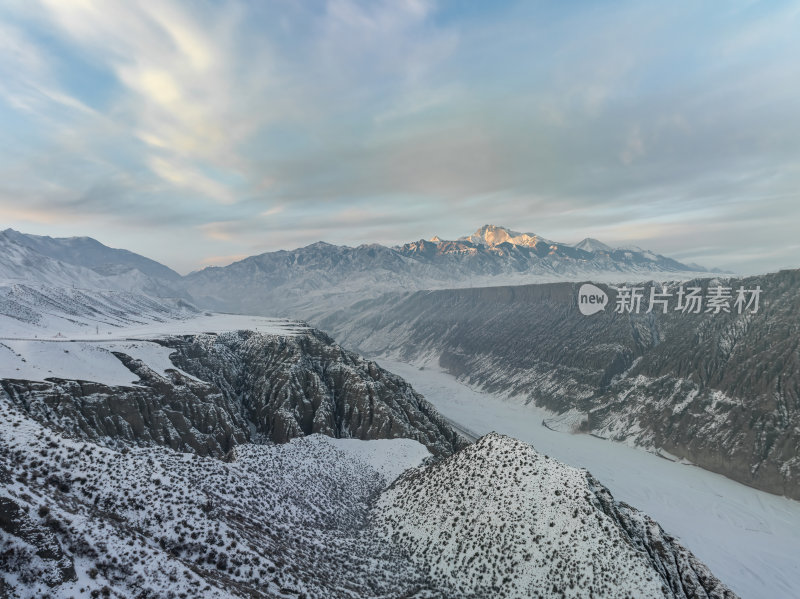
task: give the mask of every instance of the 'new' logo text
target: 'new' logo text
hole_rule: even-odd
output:
[[[588,316],[604,310],[608,300],[606,293],[601,289],[594,285],[587,283],[580,287],[578,295],[578,306],[581,313]]]

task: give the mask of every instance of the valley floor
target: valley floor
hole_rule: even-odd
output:
[[[572,466],[586,468],[609,488],[616,498],[646,512],[675,536],[743,599],[788,599],[796,597],[800,588],[800,502],[762,492],[693,466],[677,463],[642,450],[587,435],[576,435],[550,430],[541,424],[551,413],[510,399],[473,390],[439,369],[437,364],[413,365],[389,359],[378,359],[381,366],[403,377],[447,418],[470,433],[481,435],[494,431],[511,436],[533,445],[536,449]]]

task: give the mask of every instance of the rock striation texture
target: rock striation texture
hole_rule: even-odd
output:
[[[213,385],[192,380],[175,371],[159,375],[140,362],[120,353],[116,353],[120,360],[141,378],[136,386],[111,386],[89,381],[53,379],[44,382],[2,379],[0,386],[10,400],[38,421],[68,435],[116,447],[130,445],[162,445],[175,450],[222,457],[234,446],[249,441],[249,425],[237,406],[231,402]]]
[[[179,368],[159,374],[140,361],[120,352],[113,353],[140,380],[132,386],[109,386],[94,382],[54,379],[41,382],[0,379],[3,394],[37,420],[73,436],[117,447],[121,444],[154,444],[202,455],[223,456],[239,443],[269,441],[281,443],[313,433],[361,439],[411,438],[422,442],[434,455],[442,458],[467,444],[444,420],[433,407],[401,379],[351,352],[347,352],[322,333],[313,330],[298,336],[267,335],[250,331],[175,337],[157,341],[175,350],[171,357]]]
[[[312,330],[306,334],[288,337],[258,334],[248,331],[167,340],[168,344],[177,350],[171,359],[183,370],[215,385],[230,399],[238,398],[246,418],[252,423],[256,431],[272,441],[283,442],[295,437],[316,433],[337,437],[368,439],[410,438],[418,440],[437,456],[447,455],[467,444],[451,428],[431,405],[402,379],[379,367],[375,362],[343,349],[324,333]]]
[[[685,314],[674,310],[649,312],[646,298],[638,315],[615,313],[616,290],[604,285],[611,307],[591,316],[583,316],[576,307],[578,284],[567,283],[437,291],[389,295],[319,318],[314,324],[335,334],[341,343],[370,355],[393,355],[409,361],[434,358],[451,373],[476,387],[520,397],[561,415],[569,413],[580,430],[666,452],[754,487],[800,499],[800,302],[800,271],[793,270],[742,279],[697,279],[683,284],[701,288],[703,296],[718,285],[762,289],[758,313]]]

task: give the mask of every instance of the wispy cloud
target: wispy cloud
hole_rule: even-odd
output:
[[[510,2],[476,8],[450,2],[333,0],[310,3],[214,3],[39,0],[0,7],[0,217],[18,227],[53,233],[107,234],[184,270],[197,267],[205,255],[223,257],[306,244],[321,238],[353,245],[366,241],[393,243],[434,234],[457,236],[489,221],[569,241],[586,234],[682,254],[731,268],[756,269],[796,264],[800,259],[786,224],[799,220],[800,122],[794,117],[800,97],[798,10],[794,3],[743,3],[720,8],[685,1],[655,6],[635,3],[573,7]]]

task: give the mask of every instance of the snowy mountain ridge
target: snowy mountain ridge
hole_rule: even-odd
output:
[[[464,597],[561,597],[578,599],[586,597],[701,597],[712,598],[735,597],[696,558],[645,515],[624,504],[615,503],[609,492],[586,472],[573,468],[538,453],[532,446],[502,435],[490,434],[445,461],[404,474],[380,497],[375,517],[385,536],[395,539],[431,577],[455,588]]]
[[[430,242],[423,239],[392,247],[370,244],[353,247],[317,243],[290,251],[270,252],[247,258],[224,267],[209,267],[183,278],[184,288],[198,304],[221,310],[233,310],[248,313],[263,313],[265,305],[276,314],[305,318],[319,313],[321,308],[334,309],[385,293],[415,290],[508,285],[536,282],[589,279],[619,282],[632,279],[665,278],[690,278],[698,274],[696,268],[648,251],[621,250],[584,242],[575,246],[547,240],[538,236],[486,224],[471,235],[455,240],[445,240],[435,237]]]
[[[594,238],[586,238],[573,246],[579,249],[590,252],[596,252],[600,251],[605,252],[611,252],[615,249]],[[698,268],[696,265],[691,268],[695,269]]]
[[[483,245],[489,247],[494,247],[503,243],[508,243],[515,246],[534,247],[540,242],[548,244],[554,243],[541,237],[533,233],[522,233],[508,229],[504,227],[492,225],[484,225],[471,235],[459,238],[459,241],[468,241],[477,245]]]
[[[171,269],[155,261],[127,250],[111,248],[90,237],[57,238],[20,233],[12,229],[0,230],[0,240],[13,243],[62,262],[93,270],[102,275],[134,268],[147,276],[169,280],[176,280],[181,276]]]
[[[12,405],[0,400],[0,528],[4,567],[0,576],[0,590],[5,596],[25,598],[51,593],[60,596],[155,596],[303,598],[465,599],[491,596],[500,599],[520,597],[520,580],[510,577],[521,564],[533,564],[539,577],[521,579],[537,585],[528,590],[542,596],[584,597],[586,591],[612,591],[613,596],[732,599],[736,597],[687,551],[642,514],[617,503],[598,485],[589,486],[575,470],[570,478],[549,473],[565,468],[521,444],[514,445],[515,455],[499,454],[495,446],[509,442],[492,435],[440,466],[424,466],[425,450],[419,444],[400,438],[373,449],[368,441],[332,441],[318,434],[280,445],[240,445],[223,460],[182,454],[162,447],[106,448],[49,430]],[[433,522],[449,522],[453,513],[444,505],[410,500],[416,483],[439,489],[454,482],[448,474],[458,465],[466,476],[488,464],[498,486],[488,476],[450,496],[464,523],[486,513],[464,497],[484,493],[510,516],[508,523],[489,522],[479,531],[494,559],[473,561],[463,551],[463,531],[456,525],[451,543],[432,526],[427,544],[410,544],[402,528],[422,517]],[[590,527],[577,532],[578,551],[563,540],[564,524],[578,519]],[[624,520],[608,516],[615,511],[644,526],[628,526]],[[522,493],[507,483],[526,477]],[[529,488],[545,490],[536,500],[524,492]],[[395,473],[407,472],[391,487]],[[614,546],[615,553],[594,550]]]
[[[90,238],[69,238],[57,239],[23,234],[8,228],[0,234],[0,286],[20,284],[108,291],[124,291],[160,297],[189,297],[177,286],[180,276],[163,265],[128,251],[109,248]]]
[[[652,278],[688,278],[697,274],[698,268],[645,250],[615,249],[589,239],[574,245],[551,241],[531,233],[523,233],[487,224],[468,236],[455,240],[416,241],[390,248],[376,243],[351,247],[319,242],[290,251],[267,252],[221,267],[209,267],[182,277],[165,266],[131,252],[110,248],[90,238],[57,239],[19,233],[10,229],[0,233],[0,283],[36,284],[99,290],[127,291],[158,297],[179,297],[207,309],[272,316],[302,317],[315,313],[321,304],[327,307],[342,306],[391,291],[489,286],[587,278],[609,281]]]

